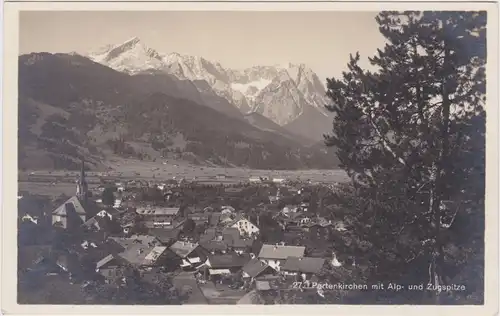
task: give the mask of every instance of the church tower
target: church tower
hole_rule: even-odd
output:
[[[83,202],[87,200],[86,199],[88,195],[88,188],[87,183],[85,177],[84,161],[82,158],[82,161],[80,177],[77,183],[77,188],[76,195],[79,200]]]

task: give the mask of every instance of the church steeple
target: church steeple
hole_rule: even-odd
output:
[[[77,190],[76,194],[77,198],[81,201],[85,201],[87,197],[88,193],[88,188],[87,183],[85,178],[85,174],[84,159],[82,159],[81,170],[80,177],[77,183]]]

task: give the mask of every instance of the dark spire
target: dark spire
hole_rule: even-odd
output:
[[[85,201],[87,197],[88,193],[88,188],[87,183],[85,178],[85,174],[84,159],[82,159],[81,170],[80,178],[79,179],[77,185],[77,196],[81,201]]]
[[[80,182],[85,182],[85,170],[84,166],[85,166],[84,164],[85,162],[83,158],[82,157],[81,163],[81,167]]]

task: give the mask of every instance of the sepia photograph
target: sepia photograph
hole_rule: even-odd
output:
[[[9,168],[17,169],[17,218],[7,224],[16,229],[16,285],[9,287],[19,305],[473,305],[486,305],[486,226],[494,227],[493,238],[498,239],[497,222],[486,220],[486,120],[498,125],[497,98],[487,98],[487,82],[498,75],[485,70],[492,59],[497,68],[498,56],[487,49],[487,34],[497,12],[479,10],[384,10],[382,5],[366,11],[136,10],[18,10],[17,56],[11,62],[17,73],[15,103],[17,107],[17,134],[3,135],[17,141],[17,158]],[[498,282],[498,260],[495,265],[490,281]]]

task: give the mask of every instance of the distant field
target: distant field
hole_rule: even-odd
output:
[[[57,183],[56,185],[52,185],[49,183],[27,182],[18,182],[18,191],[22,192],[23,191],[29,192],[31,194],[42,195],[54,197],[61,196],[59,195],[64,194],[68,196],[76,194],[76,185],[71,183]]]
[[[228,184],[248,181],[250,177],[258,177],[281,178],[295,180],[329,183],[336,183],[349,181],[346,173],[342,170],[258,170],[238,168],[203,167],[180,163],[147,162],[121,159],[109,162],[110,170],[105,172],[90,171],[86,173],[90,187],[99,183],[101,179],[129,180],[129,179],[162,181],[174,178],[179,179],[194,180],[205,183],[223,183]],[[19,190],[23,190],[46,195],[73,194],[75,189],[75,182],[79,175],[79,171],[70,171],[58,170],[54,171],[42,170],[27,170],[19,173]]]

